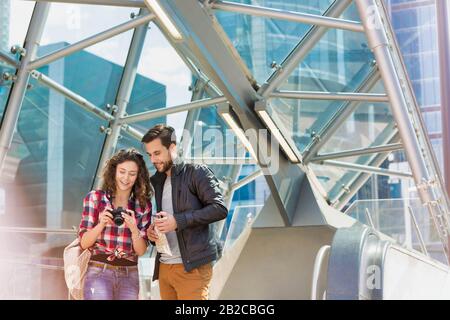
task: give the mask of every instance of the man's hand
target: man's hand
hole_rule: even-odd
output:
[[[162,211],[157,214],[162,218],[156,219],[155,220],[155,224],[159,231],[164,234],[173,231],[177,229],[177,224],[175,219],[174,216],[166,212]]]
[[[155,230],[155,224],[151,224],[147,230],[147,236],[150,241],[155,242],[159,239],[158,235]]]

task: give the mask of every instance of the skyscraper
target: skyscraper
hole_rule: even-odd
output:
[[[9,35],[10,13],[10,0],[3,0],[1,1],[0,2],[0,49],[6,51],[8,50],[9,40]]]
[[[423,117],[428,131],[431,142],[442,170],[443,155],[440,89],[439,50],[438,43],[436,19],[436,4],[435,0],[428,1],[410,0],[406,1],[402,0],[385,0],[391,16],[391,20],[404,60],[418,102],[421,108]]]

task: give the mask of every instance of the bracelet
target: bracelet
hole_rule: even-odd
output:
[[[132,240],[133,242],[138,240],[142,238],[142,234],[141,236],[140,232],[136,235],[132,234]]]

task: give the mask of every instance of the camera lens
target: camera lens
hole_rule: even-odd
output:
[[[124,212],[124,209],[122,207],[118,207],[118,208],[113,210],[112,212],[113,216],[113,220],[116,225],[119,226],[123,224],[124,222],[124,218],[122,216],[122,212]]]
[[[118,226],[122,225],[124,222],[124,220],[122,216],[121,217],[121,213],[120,213],[114,217],[114,223]]]

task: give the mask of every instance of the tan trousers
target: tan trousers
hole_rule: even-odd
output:
[[[210,283],[212,276],[212,267],[211,263],[203,265],[189,272],[185,272],[183,264],[165,264],[161,263],[159,273],[159,283],[161,299],[164,300],[208,300]]]

